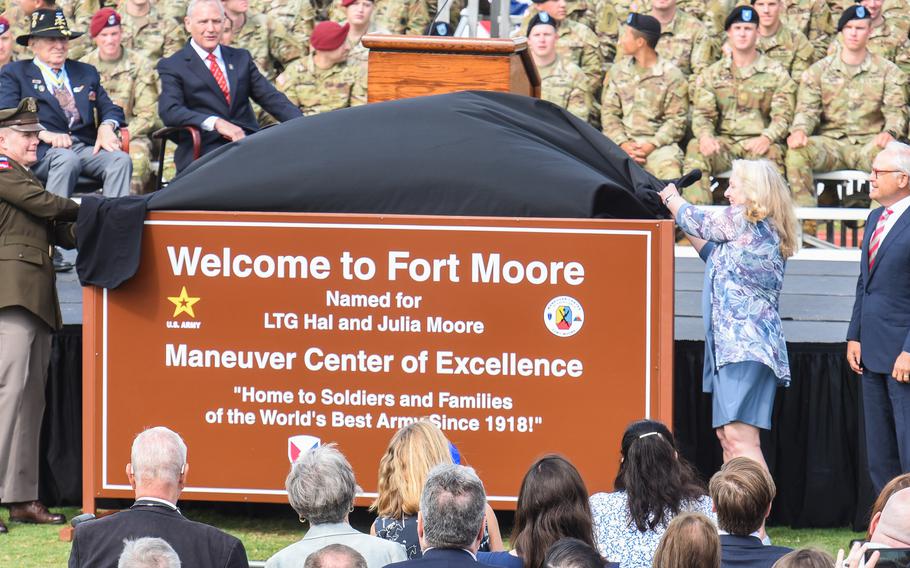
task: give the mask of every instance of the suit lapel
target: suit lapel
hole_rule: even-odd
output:
[[[92,105],[89,97],[93,90],[93,86],[86,84],[86,79],[75,66],[68,59],[65,63],[65,67],[76,106],[79,112],[83,125],[94,125],[95,121],[92,110]]]
[[[895,223],[891,228],[885,238],[881,243],[875,259],[875,263],[870,274],[870,278],[876,272],[892,243],[899,238],[901,234],[907,227],[910,222],[910,211],[905,210],[903,214],[899,217]]]
[[[189,42],[185,48],[185,52],[184,56],[188,63],[189,68],[213,91],[229,113],[230,111],[223,94],[209,68],[202,60]]]
[[[23,93],[23,96],[35,96],[43,102],[49,105],[62,115],[64,115],[63,109],[51,92],[50,88],[45,82],[40,69],[33,63],[26,67],[26,75],[31,86],[30,93]]]
[[[231,102],[230,106],[232,107],[237,98],[235,95],[237,92],[237,84],[238,80],[236,71],[233,64],[233,54],[225,46],[221,46],[221,55],[224,60],[228,79]],[[219,88],[219,93],[221,92]]]

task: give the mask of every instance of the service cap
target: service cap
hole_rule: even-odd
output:
[[[724,29],[727,30],[735,23],[746,23],[758,25],[759,21],[758,15],[755,9],[750,6],[742,5],[733,9],[726,19]]]
[[[324,21],[317,24],[311,36],[310,43],[313,48],[320,51],[332,51],[340,47],[346,40],[350,26],[347,22],[343,26],[333,21]]]
[[[655,18],[653,16],[632,12],[628,14],[625,24],[630,27],[649,36],[658,37],[661,35],[661,26],[659,21]]]
[[[17,108],[0,109],[0,128],[4,127],[23,132],[36,132],[46,130],[39,122],[37,100],[32,97],[27,97],[22,99]]]
[[[846,9],[842,14],[837,25],[837,32],[841,32],[846,23],[853,20],[866,20],[871,19],[871,17],[868,9],[861,5],[855,5]]]
[[[69,29],[63,10],[59,8],[53,9],[39,9],[32,13],[30,19],[30,28],[28,33],[17,37],[16,41],[19,45],[28,46],[28,40],[33,37],[73,39],[83,36],[83,32],[74,32]]]
[[[538,25],[549,25],[555,28],[558,28],[558,21],[553,18],[548,12],[539,12],[532,17],[532,18],[529,22],[527,30],[527,34],[530,35],[532,29]]]
[[[90,37],[95,38],[104,28],[119,26],[121,23],[121,17],[113,8],[107,7],[96,11],[91,20],[89,29]]]

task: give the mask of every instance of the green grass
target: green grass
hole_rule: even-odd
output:
[[[275,552],[300,538],[306,530],[289,507],[270,506],[223,505],[218,507],[208,504],[183,503],[182,510],[188,518],[216,526],[241,539],[251,560],[265,560]],[[0,517],[10,528],[10,534],[0,536],[0,567],[28,568],[65,567],[71,544],[58,540],[59,526],[8,524],[8,510],[0,508]],[[850,540],[864,537],[864,533],[855,533],[848,529],[792,529],[784,527],[771,527],[767,530],[775,544],[794,548],[815,546],[836,555],[837,549],[848,547]],[[365,511],[359,508],[352,516],[352,525],[366,532],[373,518]],[[512,516],[506,515],[501,519],[503,535],[507,537]],[[52,509],[66,514],[68,519],[79,513],[77,508]]]

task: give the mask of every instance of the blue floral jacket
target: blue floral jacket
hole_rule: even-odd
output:
[[[715,213],[687,204],[677,212],[677,223],[685,232],[708,242],[700,253],[704,260],[710,259],[706,281],[711,287],[711,313],[704,316],[712,318],[716,363],[718,367],[734,362],[757,361],[766,365],[777,375],[779,386],[789,386],[790,376],[788,356],[779,313],[779,297],[783,281],[786,262],[780,251],[780,239],[771,222],[761,221],[754,223],[745,218],[744,207],[732,206]]]

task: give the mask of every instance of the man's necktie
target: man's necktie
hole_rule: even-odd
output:
[[[210,64],[210,70],[215,80],[223,94],[228,104],[230,104],[230,93],[229,93],[227,81],[221,69],[217,63],[217,59],[213,53],[209,53],[207,59]]]
[[[883,212],[878,221],[875,229],[870,240],[869,249],[869,270],[871,271],[874,265],[875,259],[883,238],[882,235],[884,231],[887,220],[893,212],[889,207]]]
[[[67,87],[61,76],[62,70],[53,70],[57,82],[52,85],[53,93],[64,112],[67,118],[69,128],[72,128],[81,122],[81,116],[76,105],[72,92]]]

